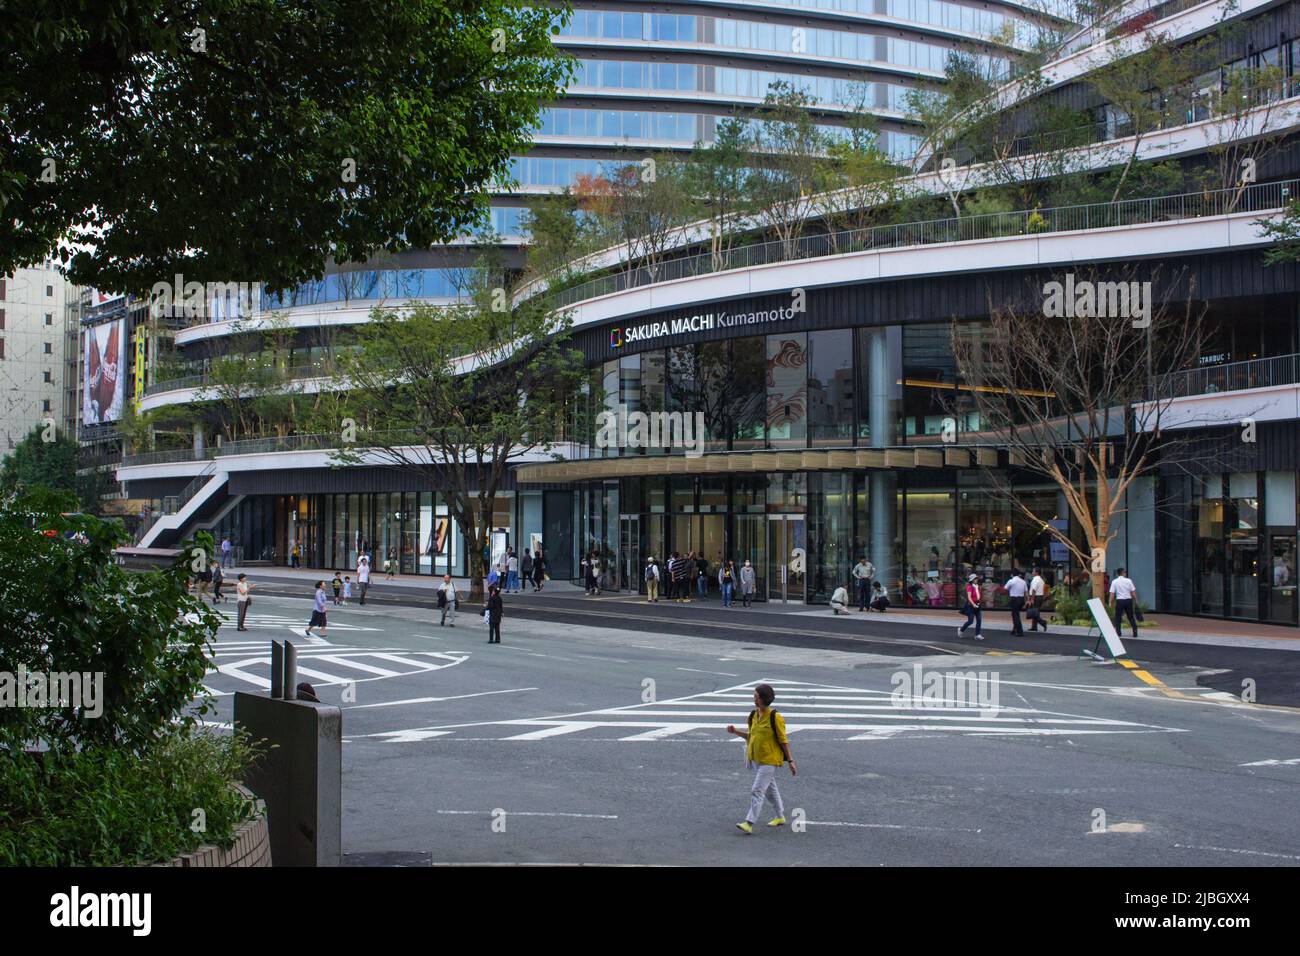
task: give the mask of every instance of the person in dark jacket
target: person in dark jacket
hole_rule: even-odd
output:
[[[489,638],[488,643],[500,643],[500,629],[503,612],[503,604],[499,587],[494,585],[490,589],[486,605],[489,616]]]
[[[543,589],[547,567],[547,562],[544,550],[539,547],[535,553],[533,564],[533,572],[532,579],[535,592],[539,592]]]

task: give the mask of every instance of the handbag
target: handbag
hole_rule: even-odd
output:
[[[487,609],[485,609],[483,615],[483,622],[484,626],[490,626],[490,611]]]
[[[1135,604],[1134,609],[1136,620],[1140,622],[1144,621],[1144,617],[1141,608]]]

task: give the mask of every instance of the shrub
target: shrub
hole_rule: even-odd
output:
[[[1072,591],[1066,583],[1062,582],[1058,584],[1052,589],[1054,622],[1064,624],[1071,624],[1080,619],[1087,619],[1091,624],[1090,615],[1085,600],[1081,592]]]
[[[253,816],[253,804],[234,788],[257,757],[257,750],[244,732],[228,736],[193,728],[164,737],[144,753],[107,745],[38,753],[0,749],[0,866],[88,866],[139,865],[166,861],[206,844],[230,847],[239,826]]]
[[[0,745],[18,749],[42,742],[51,749],[114,744],[140,750],[156,737],[191,724],[211,707],[202,682],[208,665],[206,653],[220,620],[199,598],[187,594],[189,551],[170,568],[133,574],[116,564],[112,550],[126,540],[122,523],[74,513],[76,499],[41,489],[0,505],[0,672],[17,675],[21,667],[35,674],[101,674],[102,714],[92,719],[70,707],[0,707]],[[212,554],[211,535],[197,544],[203,556]]]

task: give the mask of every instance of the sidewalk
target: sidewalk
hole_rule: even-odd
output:
[[[1141,629],[1136,640],[1126,628],[1120,639],[1126,642],[1156,641],[1234,647],[1300,651],[1300,628],[1153,613],[1148,617],[1160,625]],[[314,581],[323,580],[330,595],[333,571],[279,567],[234,568],[225,569],[227,590],[231,590],[241,570],[252,583],[274,584],[280,589],[301,589],[303,598],[311,598]],[[837,619],[897,627],[915,625],[937,626],[951,629],[954,634],[964,618],[957,610],[922,608],[893,608],[885,613],[851,611]],[[424,575],[395,575],[391,580],[382,572],[372,572],[368,597],[386,603],[393,600],[416,599],[432,603],[443,578]],[[828,607],[820,605],[785,605],[756,602],[747,613],[825,618],[834,616]],[[562,599],[585,598],[583,589],[566,579],[552,579],[538,596],[527,586],[522,593],[540,601],[550,594]],[[985,610],[983,621],[985,633],[1004,635],[1010,632],[1010,614],[1006,609]],[[647,602],[631,593],[611,591],[587,600],[593,603],[616,601],[632,613]],[[1047,634],[1072,636],[1095,642],[1098,631],[1080,627],[1051,625]],[[695,601],[686,607],[707,611],[724,611],[715,593],[706,601]],[[456,576],[454,583],[465,599],[469,595],[470,579]],[[359,602],[359,587],[353,572],[353,604]],[[1032,641],[1034,634],[1026,628],[1026,639]]]
[[[1159,624],[1155,627],[1141,628],[1136,639],[1126,625],[1120,639],[1125,642],[1162,641],[1181,643],[1300,651],[1300,629],[1249,622],[1227,621],[1151,612],[1148,619]],[[869,619],[872,624],[881,623],[899,625],[920,624],[950,627],[954,631],[966,620],[958,610],[891,607],[886,613],[850,611],[848,616]],[[1010,612],[1005,609],[984,610],[983,625],[985,633],[1010,634]],[[1098,637],[1097,629],[1053,624],[1047,634]],[[786,613],[831,615],[827,609],[803,607]],[[1026,637],[1033,638],[1027,621],[1023,621]]]

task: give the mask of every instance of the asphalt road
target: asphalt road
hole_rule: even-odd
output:
[[[439,627],[429,609],[381,605],[331,610],[327,644],[298,640],[301,676],[344,710],[344,851],[351,864],[532,863],[930,865],[1294,865],[1300,861],[1300,712],[1232,701],[1202,682],[1207,666],[1161,660],[1156,643],[1141,641],[1140,670],[1077,660],[1078,638],[1048,638],[1031,654],[992,636],[978,647],[936,627],[876,634],[832,618],[743,611],[540,596],[511,599],[501,646],[489,646],[477,614],[463,612],[455,629]],[[745,720],[757,682],[774,684],[800,772],[778,777],[790,825],[745,836],[734,827],[747,810],[751,780],[740,743],[722,728]],[[246,634],[222,627],[210,688],[219,695],[217,721],[230,721],[231,692],[264,686],[269,640],[300,637],[310,601],[271,595],[262,588]],[[962,701],[951,682],[939,699],[890,693],[934,676],[973,675],[984,697]]]

